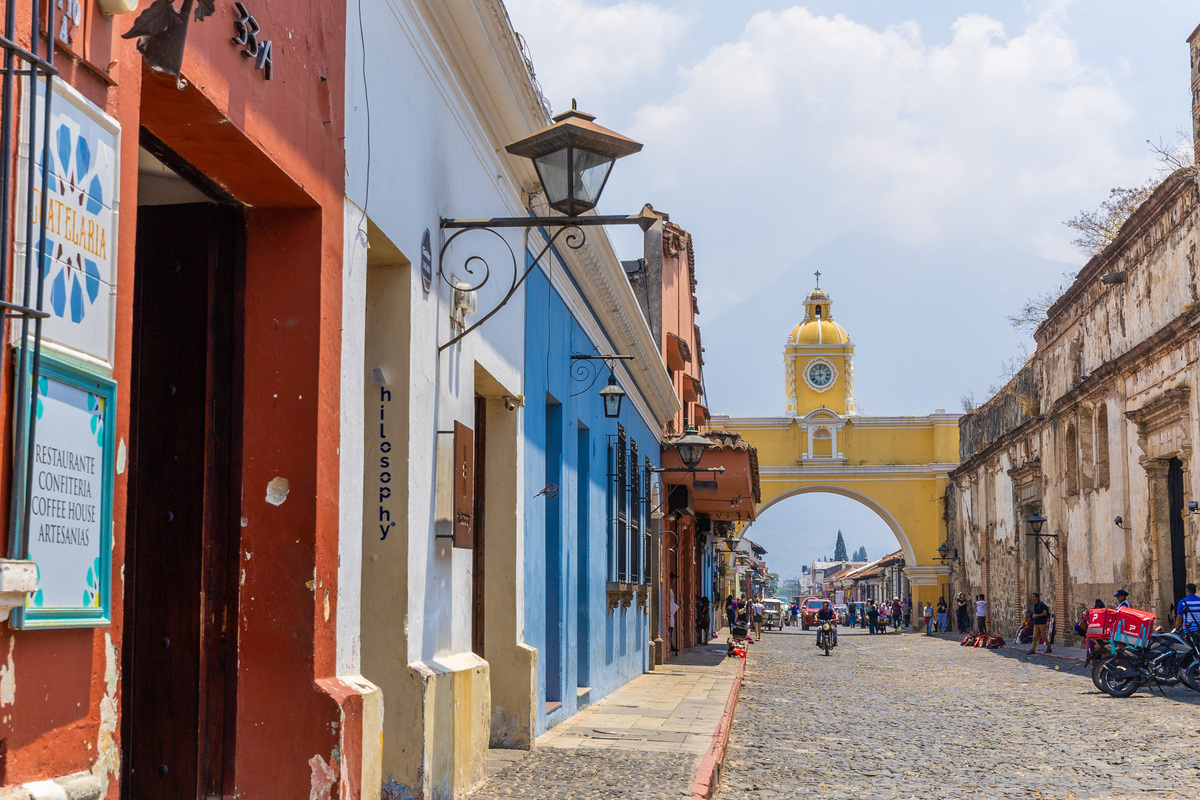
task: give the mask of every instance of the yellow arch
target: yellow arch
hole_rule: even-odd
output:
[[[857,501],[877,514],[888,526],[900,544],[906,563],[917,564],[916,555],[910,540],[900,523],[892,513],[872,497],[850,488],[830,483],[797,487],[783,492],[760,504],[757,510],[758,516],[776,504],[792,497],[813,493],[827,493],[842,496]]]
[[[758,450],[761,496],[756,516],[789,497],[821,491],[851,498],[874,511],[885,522],[899,541],[905,562],[905,571],[916,602],[935,601],[949,571],[939,561],[938,547],[947,540],[944,503],[949,471],[957,466],[958,415],[939,412],[926,416],[880,417],[840,414],[822,407],[802,416],[759,418],[712,417],[711,427],[738,433]]]

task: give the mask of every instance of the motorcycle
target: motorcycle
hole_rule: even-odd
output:
[[[817,634],[816,643],[817,647],[824,650],[824,655],[829,656],[833,647],[837,646],[836,635],[833,624],[828,621],[822,621],[819,625]]]
[[[1195,680],[1200,677],[1200,668],[1196,668],[1198,650],[1195,636],[1178,632],[1159,632],[1151,635],[1149,647],[1136,647],[1118,644],[1110,656],[1097,662],[1094,668],[1093,679],[1100,689],[1115,697],[1128,697],[1144,686],[1173,686],[1182,682],[1195,690]]]

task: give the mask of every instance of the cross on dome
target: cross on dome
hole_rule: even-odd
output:
[[[818,270],[814,273],[816,280],[816,288],[820,289],[819,288],[819,280],[822,273]]]

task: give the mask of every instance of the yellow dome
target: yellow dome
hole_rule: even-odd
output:
[[[837,323],[828,319],[810,319],[799,324],[792,330],[787,343],[804,345],[817,344],[845,344],[849,342],[849,337],[845,330]]]
[[[827,292],[817,287],[810,292],[803,302],[805,311],[803,321],[792,330],[787,344],[804,345],[840,345],[849,344],[850,338],[846,331],[834,321],[831,309],[832,299]]]

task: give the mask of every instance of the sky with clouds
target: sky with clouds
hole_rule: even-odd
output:
[[[837,319],[855,340],[856,399],[867,413],[917,414],[958,409],[964,393],[983,400],[1008,359],[1033,344],[1004,320],[1026,299],[1057,285],[1083,262],[1063,221],[1103,201],[1111,187],[1141,184],[1157,171],[1146,140],[1174,141],[1189,126],[1190,96],[1187,37],[1200,21],[1200,4],[1172,0],[1001,2],[859,0],[803,3],[713,0],[507,0],[514,27],[526,39],[543,90],[556,112],[575,100],[601,123],[645,143],[644,151],[617,164],[601,205],[601,213],[631,213],[648,201],[694,234],[708,402],[715,414],[782,414],[782,345],[819,268]],[[839,497],[804,495],[773,507],[750,534],[775,552],[768,560],[787,574],[830,549],[840,527],[852,549],[864,543],[874,555],[895,549],[895,539],[871,512]],[[623,258],[640,256],[640,237],[619,231],[613,237]]]

